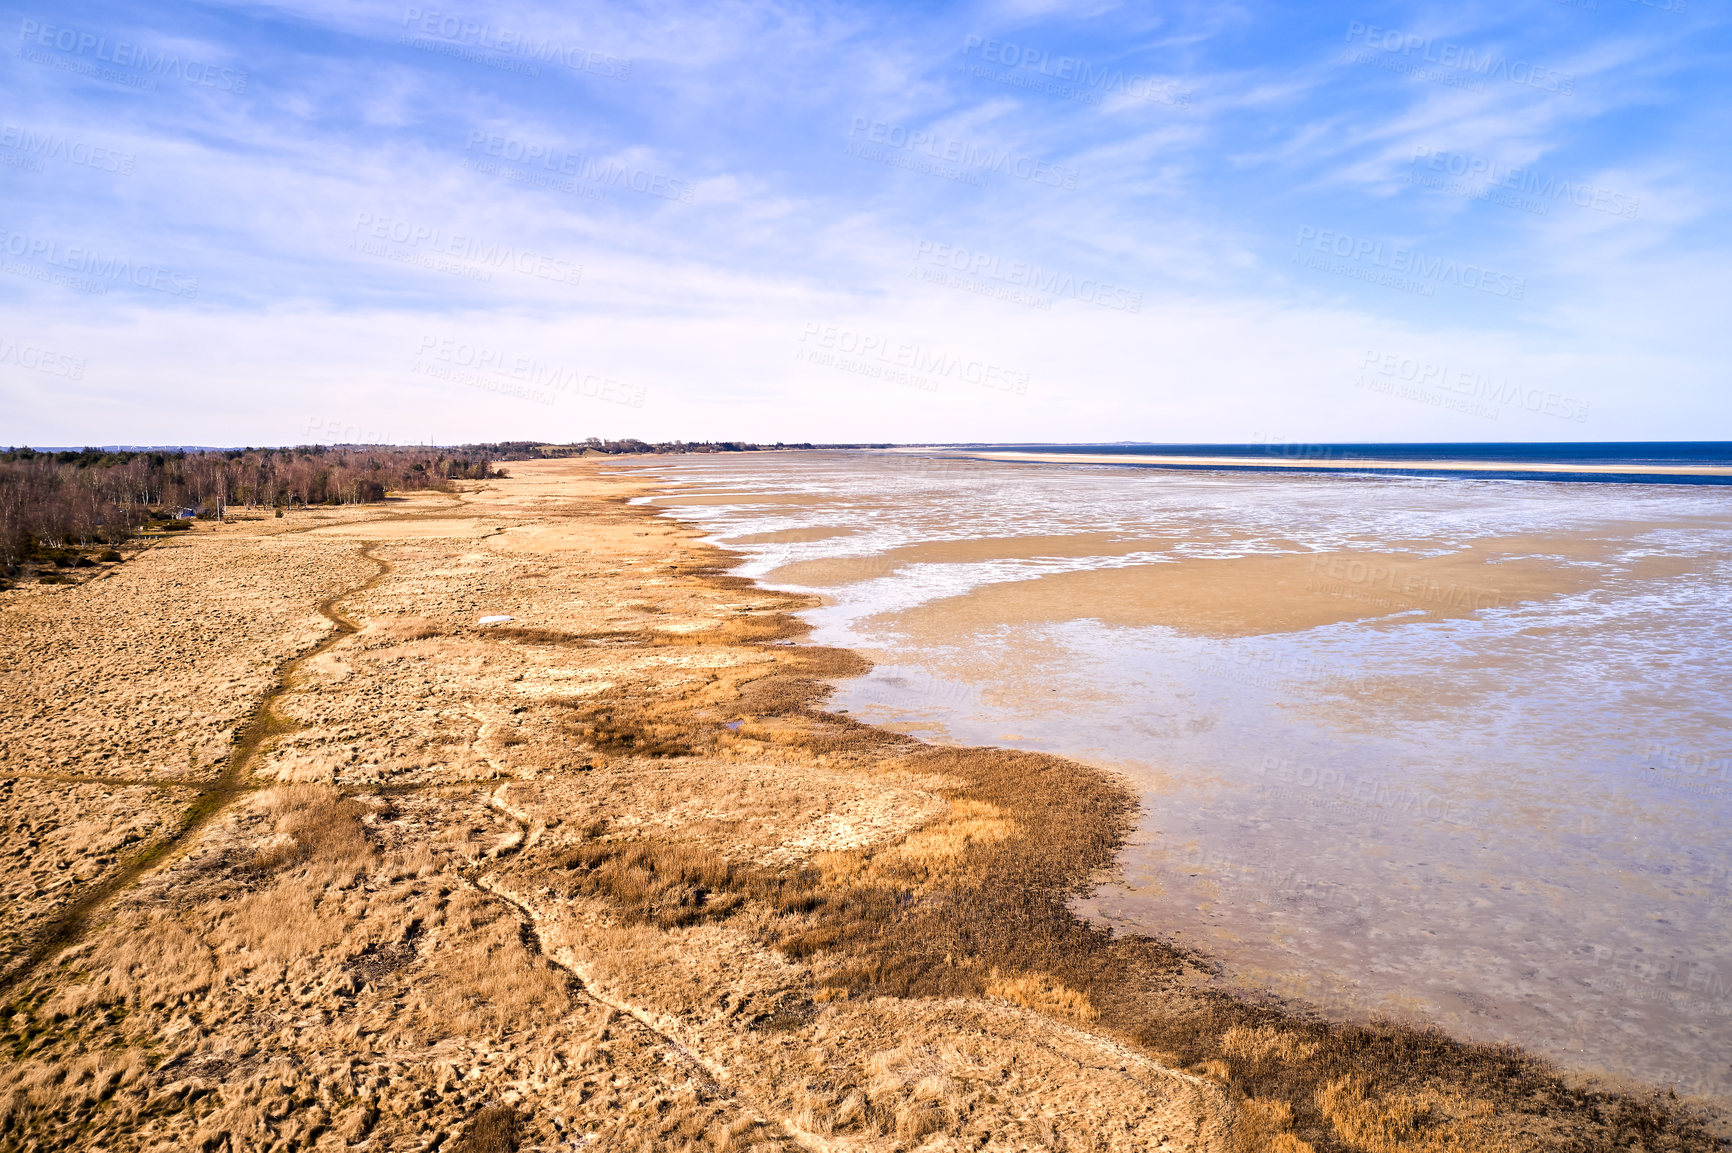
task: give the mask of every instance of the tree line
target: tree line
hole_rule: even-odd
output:
[[[485,479],[501,475],[492,465],[498,455],[482,449],[442,449],[419,447],[328,448],[318,446],[200,451],[111,451],[89,448],[77,451],[38,452],[26,447],[0,452],[0,563],[11,566],[41,550],[120,543],[151,520],[191,514],[220,518],[229,507],[268,508],[366,503],[381,500],[387,492],[450,488],[450,481]]]
[[[607,455],[630,454],[691,454],[762,451],[773,449],[814,448],[810,443],[770,445],[739,441],[717,441],[687,442],[683,441],[647,442],[634,438],[608,440],[592,437],[584,441],[559,444],[525,441],[502,442],[484,447],[495,450],[497,458],[506,460],[572,456],[594,453]]]

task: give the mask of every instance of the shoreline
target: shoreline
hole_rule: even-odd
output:
[[[1342,1033],[1358,1033],[1352,1041],[1372,1045],[1398,1037],[1398,1044],[1435,1045],[1440,1039],[1470,1066],[1483,1060],[1508,1072],[1516,1065],[1560,1086],[1566,1083],[1591,1096],[1601,1093],[1645,1095],[1654,1091],[1639,1082],[1610,1073],[1560,1072],[1546,1060],[1504,1044],[1458,1040],[1431,1026],[1382,1018],[1376,1011],[1337,1008],[1326,1010],[1276,993],[1232,975],[1216,957],[1165,938],[1121,938],[1127,948],[1152,949],[1159,958],[1156,966],[1171,966],[1175,961],[1212,973],[1212,993],[1218,993],[1265,1028],[1274,1020],[1279,1028],[1299,1027],[1308,1037],[1313,1026],[1324,1036],[1339,1040]],[[1140,793],[1122,771],[1052,753],[1032,753],[998,746],[937,745],[963,755],[1046,756],[1077,776],[1099,777],[1092,784],[1129,812],[1141,806]],[[1103,874],[1099,870],[1087,876],[1075,872],[1061,884],[1077,886],[1067,891],[1086,900]],[[677,512],[666,507],[667,498],[678,496],[678,489],[662,488],[650,507],[677,521]],[[1104,922],[1073,913],[1077,926],[1091,932],[1105,927]],[[1721,1106],[1697,1099],[1705,1110],[1716,1114]],[[870,567],[880,563],[879,557],[853,562]],[[1122,831],[1115,842],[1115,854],[1124,847]],[[1139,1038],[1145,1048],[1151,1043],[1148,1033]],[[1103,872],[1109,876],[1118,869],[1116,862]],[[1146,966],[1152,960],[1146,953],[1140,958]],[[822,601],[823,593],[806,593]],[[1116,827],[1128,830],[1128,819]],[[1208,1059],[1192,1065],[1206,1066]]]
[[[1587,490],[1532,484],[1515,493],[1439,483],[1320,481],[954,462],[930,472],[845,454],[810,459],[668,462],[679,494],[658,501],[752,559],[736,572],[830,600],[804,616],[824,643],[857,649],[882,667],[838,688],[833,708],[938,743],[1037,749],[1125,769],[1146,799],[1139,830],[1095,904],[1123,930],[1150,932],[1214,953],[1259,986],[1335,1010],[1434,1024],[1465,1040],[1517,1043],[1565,1069],[1726,1103],[1724,925],[1713,920],[1726,866],[1712,832],[1725,798],[1659,794],[1650,736],[1681,749],[1717,749],[1711,676],[1666,695],[1657,663],[1639,657],[1661,631],[1688,652],[1716,636],[1727,522],[1712,490]],[[1605,638],[1593,634],[1605,605],[1628,606]],[[1562,693],[1548,667],[1584,691]]]
[[[1187,471],[1355,474],[1444,478],[1602,483],[1732,484],[1732,466],[1721,464],[1606,464],[1583,461],[1570,462],[1425,459],[1298,455],[1290,459],[1271,455],[1178,455],[1155,452],[1075,453],[1009,449],[897,448],[884,451],[888,455],[914,459],[993,461],[1011,463],[1137,467]]]
[[[1439,1033],[1465,1048],[1499,1051],[1522,1043],[1489,1039],[1470,1040],[1412,1014],[1389,1012],[1347,1000],[1315,1003],[1303,993],[1278,992],[1262,979],[1232,974],[1225,961],[1212,955],[1206,943],[1184,942],[1172,934],[1161,934],[1156,943],[1179,952],[1216,974],[1216,987],[1234,1000],[1261,1006],[1275,1004],[1285,1016],[1301,1019],[1312,1018],[1343,1027],[1393,1027],[1418,1033]],[[824,606],[835,601],[823,586],[858,578],[863,573],[882,575],[905,563],[970,555],[969,542],[944,541],[933,544],[902,545],[887,553],[833,560],[807,560],[773,567],[755,579],[776,581],[799,570],[792,591],[817,598]],[[1640,1095],[1656,1091],[1639,1076],[1598,1068],[1559,1068],[1550,1057],[1523,1049],[1523,1059],[1575,1085]],[[1079,760],[1051,746],[1045,752],[1085,771],[1104,773],[1120,787],[1134,808],[1143,805],[1143,792],[1115,761]],[[827,525],[820,528],[782,530],[770,533],[747,533],[741,543],[776,543],[850,535],[850,530]],[[735,498],[724,496],[681,497],[679,487],[661,489],[650,505],[677,519],[679,510],[670,506],[682,503],[701,505]],[[1090,912],[1100,891],[1093,885],[1079,891],[1078,918],[1091,926],[1114,930],[1112,919]],[[944,609],[953,617],[964,610],[951,607],[982,595],[974,589],[924,607],[903,611],[904,617]],[[964,752],[1021,751],[1027,749],[1001,745],[969,746],[966,738],[952,736],[942,746]],[[900,734],[924,735],[931,726],[919,721],[901,722],[879,718],[875,723]],[[1719,1098],[1690,1096],[1691,1100],[1724,1120],[1725,1101]],[[1505,576],[1497,595],[1517,600],[1533,591],[1510,587],[1506,564],[1499,572]],[[773,503],[779,507],[784,498],[757,493],[749,499],[758,504]],[[995,592],[1011,587],[1020,590],[1040,585],[1041,577],[1013,586],[989,586]],[[894,652],[872,652],[872,661],[896,663]],[[1053,548],[1046,538],[1034,538],[1042,544],[1042,555],[1052,555]],[[1234,635],[1235,630],[1214,629],[1208,635]],[[1380,554],[1376,559],[1388,564],[1400,557]],[[1005,613],[988,613],[989,620],[1005,620]],[[1000,540],[992,556],[1006,555]],[[1110,872],[1116,875],[1123,855]],[[752,558],[736,553],[743,562]]]
[[[644,1134],[785,1148],[1021,1147],[1065,1138],[1115,1148],[1335,1150],[1545,1147],[1714,1149],[1702,1113],[1675,1102],[1578,1085],[1511,1051],[1402,1027],[1328,1022],[1300,1007],[1208,989],[1212,964],[1169,943],[1105,935],[1065,907],[1112,868],[1137,799],[1111,772],[1054,756],[993,748],[936,748],[824,709],[834,681],[865,669],[858,654],[796,643],[809,599],[728,574],[736,557],[663,508],[626,502],[652,486],[593,461],[513,463],[510,478],[385,510],[337,509],[198,533],[95,585],[45,588],[0,603],[9,638],[62,635],[82,620],[94,653],[120,652],[117,629],[154,627],[157,589],[181,581],[190,621],[228,584],[312,605],[387,563],[378,583],[343,602],[355,633],[271,650],[298,662],[237,799],[173,856],[110,900],[82,938],[11,991],[5,1085],[19,1092],[6,1123],[50,1146],[204,1140],[237,1149],[255,1133],[312,1145],[325,1132],[376,1148],[402,1148],[417,1131],[467,1143],[494,1109],[543,1144]],[[79,665],[78,651],[25,645],[29,668],[75,691],[13,703],[1,719],[10,748],[123,784],[79,677],[134,682],[125,667]],[[274,671],[249,638],[199,634],[207,678],[228,659]],[[53,1089],[52,1070],[117,1061],[107,1098]],[[134,759],[161,775],[172,746],[145,741]],[[280,1082],[300,1104],[279,1111],[267,1086]],[[308,591],[284,594],[277,570],[299,574]]]

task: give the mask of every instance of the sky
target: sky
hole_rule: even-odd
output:
[[[1507,0],[1503,4],[1017,3],[934,5],[714,2],[698,4],[102,3],[0,4],[0,445],[448,443],[601,438],[841,442],[1228,442],[1730,439],[1732,44],[1724,0]]]

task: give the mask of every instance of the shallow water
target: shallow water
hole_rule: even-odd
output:
[[[813,640],[865,650],[879,666],[840,688],[833,706],[933,740],[1046,749],[1119,768],[1144,795],[1144,821],[1122,858],[1122,878],[1078,907],[1123,929],[1172,936],[1221,958],[1233,976],[1351,1014],[1377,1012],[1439,1023],[1461,1036],[1519,1042],[1574,1068],[1623,1075],[1732,1100],[1732,662],[1732,495],[1722,489],[1461,479],[1280,476],[792,453],[678,458],[641,465],[679,493],[658,501],[747,557],[741,574],[824,594]],[[1498,551],[1472,581],[1417,579],[1474,548]],[[1186,623],[1189,604],[1250,606],[1205,628]]]

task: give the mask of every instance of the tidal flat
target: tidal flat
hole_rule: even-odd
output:
[[[1118,931],[1181,941],[1221,961],[1225,980],[1362,1020],[1382,1016],[1539,1052],[1573,1070],[1732,1101],[1732,941],[1724,911],[1732,900],[1732,724],[1725,689],[1732,681],[1732,522],[1721,486],[1495,479],[1472,467],[1450,477],[1272,471],[1130,468],[1084,453],[1010,461],[1002,453],[936,449],[740,462],[703,458],[643,466],[671,486],[657,502],[748,556],[740,573],[826,602],[803,613],[820,641],[867,654],[874,670],[841,686],[833,703],[851,716],[944,744],[1037,749],[1117,771],[1139,797],[1139,820],[1111,878],[1072,907]]]
[[[1120,770],[1035,749],[927,740],[842,712],[834,686],[869,682],[870,660],[812,634],[818,594],[770,589],[734,571],[743,559],[652,504],[666,484],[615,461],[512,462],[509,477],[372,504],[234,520],[137,547],[95,579],[0,594],[0,777],[4,777],[0,1149],[907,1149],[1282,1150],[1715,1149],[1717,1120],[1702,1107],[1641,1086],[1610,1086],[1522,1052],[1396,1021],[1342,1019],[1293,1000],[1222,987],[1215,957],[1158,932],[1123,932],[1072,907],[1113,877],[1142,820],[1141,793]],[[798,547],[850,539],[804,526],[766,526]]]

